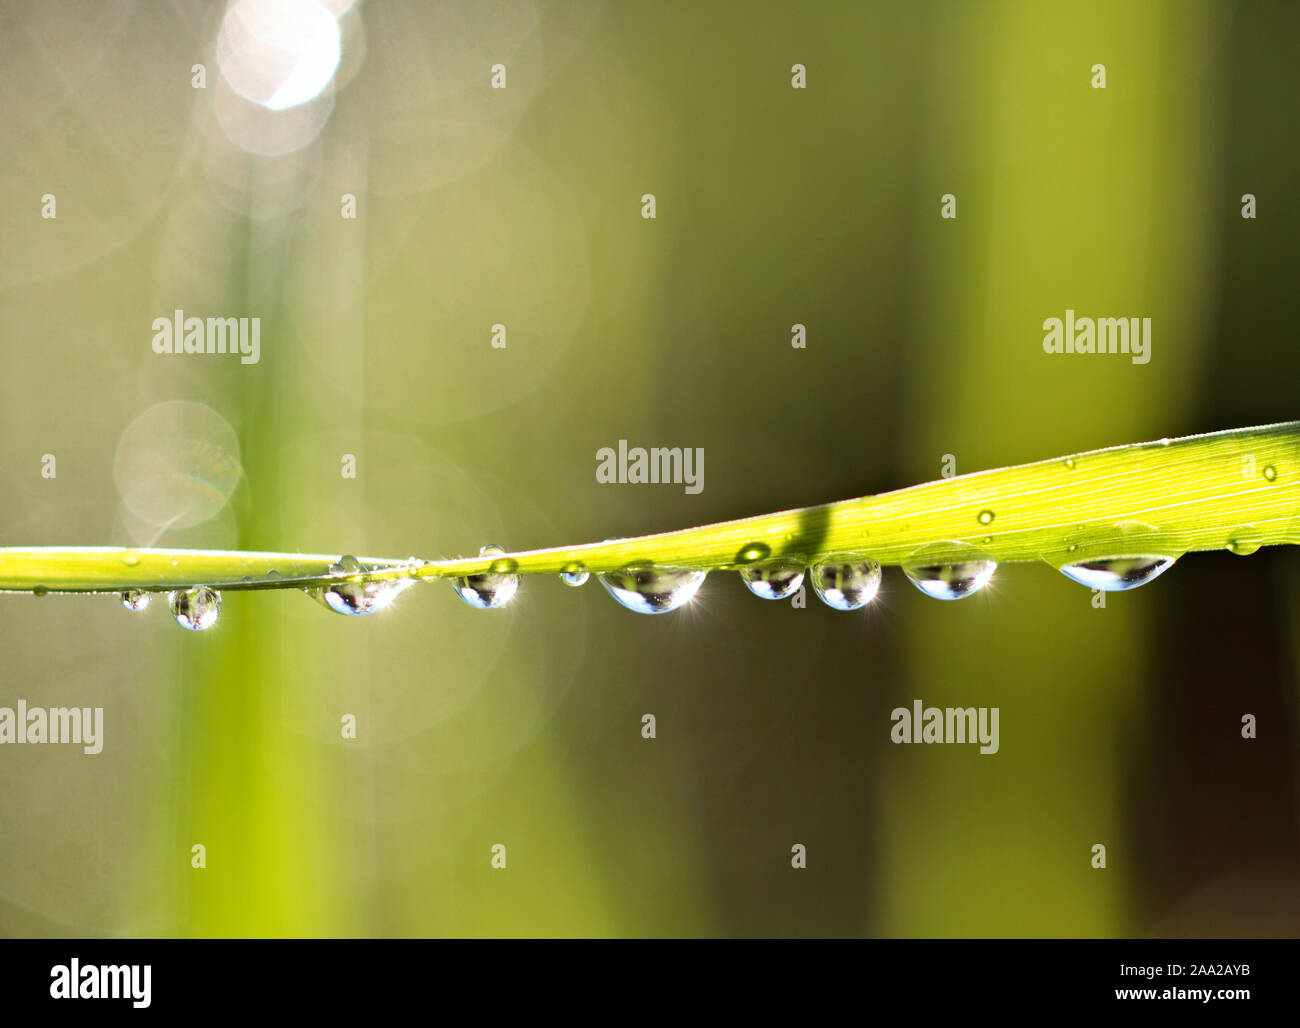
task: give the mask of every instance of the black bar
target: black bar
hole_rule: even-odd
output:
[[[1296,940],[1034,940],[678,941],[228,940],[8,940],[0,943],[0,992],[8,1014],[97,1016],[112,1009],[140,1017],[251,1012],[370,1016],[397,1003],[461,1019],[466,1001],[484,1018],[514,1005],[546,1010],[643,1011],[675,1017],[687,1004],[771,1010],[787,1004],[823,1022],[833,1002],[849,1003],[846,1012],[868,1017],[896,1009],[925,1019],[936,1013],[1046,1012],[1129,1008],[1136,1014],[1184,1015],[1203,1009],[1234,1017],[1294,1010]],[[85,993],[115,988],[119,998],[88,998]],[[64,998],[76,967],[78,996]]]

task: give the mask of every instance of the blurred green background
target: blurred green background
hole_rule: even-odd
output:
[[[342,62],[319,97],[279,111],[251,102],[228,85],[220,3],[9,3],[0,8],[0,297],[3,545],[185,545],[433,557],[632,535],[859,495],[937,478],[946,454],[961,473],[1112,444],[1296,418],[1297,8],[1283,3],[327,3],[341,30]],[[109,598],[2,597],[7,665],[0,702],[105,707],[104,753],[52,746],[0,748],[0,935],[689,935],[1089,936],[1300,933],[1297,554],[1191,556],[1152,587],[1093,608],[1090,594],[1044,566],[1005,566],[989,591],[959,605],[931,602],[890,571],[878,601],[861,615],[756,601],[732,574],[715,573],[690,608],[663,618],[633,617],[600,590],[529,580],[506,611],[472,611],[441,585],[410,590],[384,615],[349,622],[292,593],[230,595],[214,631],[180,633],[161,609],[130,616]],[[213,483],[179,480],[148,517],[124,505],[120,444],[181,433],[169,401],[202,404],[235,433],[243,472],[226,505],[196,525],[164,514]],[[1001,751],[891,745],[889,711],[913,701],[1001,708]],[[1152,360],[1043,354],[1041,322],[1064,312],[1153,318]],[[153,353],[151,321],[178,308],[195,316],[261,317],[261,360]],[[597,484],[595,453],[619,441],[705,449],[705,488]],[[1239,738],[1243,713],[1259,717],[1259,739]],[[807,846],[807,870],[790,868],[792,845]],[[642,714],[656,714],[658,738],[641,738]],[[1242,194],[1257,196],[1258,218],[1241,218]]]

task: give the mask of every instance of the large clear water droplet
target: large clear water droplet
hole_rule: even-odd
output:
[[[565,566],[558,576],[565,585],[573,587],[583,586],[589,580],[590,574],[581,562],[574,562]]]
[[[805,571],[803,564],[792,560],[782,560],[740,569],[739,574],[749,591],[761,598],[769,600],[780,600],[788,598],[798,591],[804,579]]]
[[[339,581],[309,591],[312,596],[331,610],[345,616],[364,616],[386,608],[407,588],[414,584],[414,579],[404,579],[361,582]],[[363,575],[368,569],[352,555],[345,555],[329,567],[329,574]]]
[[[171,614],[181,627],[193,631],[206,630],[216,623],[221,609],[221,597],[218,592],[206,586],[198,586],[193,588],[175,591],[169,594],[169,606]]]
[[[451,584],[459,596],[468,604],[477,609],[496,609],[504,606],[513,598],[519,586],[520,576],[501,570],[490,570],[482,573],[464,576],[452,580]],[[480,557],[506,553],[500,546],[484,546],[480,551]],[[494,561],[491,567],[504,569],[508,563],[503,561]],[[508,562],[512,567],[514,562]]]
[[[149,606],[151,599],[150,594],[142,590],[130,590],[122,593],[121,600],[124,608],[130,611],[141,611],[145,609]]]
[[[637,613],[650,614],[666,613],[679,608],[693,597],[707,576],[707,571],[681,568],[655,567],[643,567],[601,573],[598,580],[621,605]]]
[[[972,547],[961,544],[935,544],[910,555],[903,563],[903,571],[910,581],[925,594],[933,598],[948,601],[963,599],[976,593],[988,584],[996,569],[996,562]]]
[[[877,595],[881,579],[881,566],[876,560],[864,556],[839,554],[828,557],[812,566],[808,572],[809,579],[817,596],[829,607],[843,612],[862,608]]]
[[[1069,578],[1089,588],[1107,591],[1124,591],[1139,587],[1157,577],[1174,564],[1175,557],[1143,555],[1102,558],[1067,565],[1059,570]]]

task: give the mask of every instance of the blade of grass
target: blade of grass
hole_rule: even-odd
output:
[[[329,566],[339,556],[225,551],[95,548],[0,548],[0,591],[117,592],[132,589],[160,590],[201,583],[228,590],[310,587],[328,582],[451,577],[493,570],[524,574],[557,573],[575,564],[595,573],[644,564],[696,568],[733,568],[783,557],[810,563],[832,553],[863,553],[886,565],[898,564],[922,547],[935,547],[932,559],[941,560],[945,546],[972,545],[999,562],[1042,560],[1058,565],[1107,556],[1180,555],[1190,551],[1300,543],[1300,421],[1108,448],[1017,466],[966,474],[876,495],[645,536],[570,546],[432,561],[358,558],[372,570],[362,575],[331,574]]]

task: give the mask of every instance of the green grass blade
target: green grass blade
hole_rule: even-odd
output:
[[[697,568],[733,568],[784,556],[808,563],[831,553],[862,553],[886,565],[899,564],[919,548],[954,543],[974,546],[999,562],[1042,560],[1057,565],[1109,556],[1164,555],[1229,548],[1245,553],[1259,546],[1300,543],[1300,421],[1097,450],[1029,464],[966,474],[877,495],[651,535],[581,545],[425,562],[359,558],[376,569],[364,575],[331,575],[329,565],[339,556],[155,549],[13,548],[0,550],[0,590],[64,592],[156,590],[203,583],[226,589],[303,588],[329,581],[451,577],[493,570],[521,573],[557,573],[575,564],[595,573],[643,564]]]

